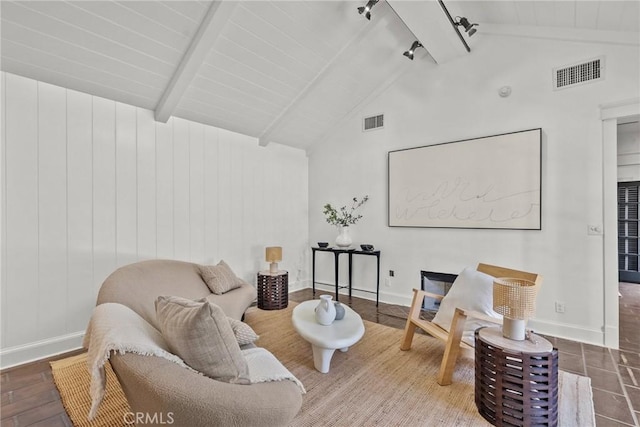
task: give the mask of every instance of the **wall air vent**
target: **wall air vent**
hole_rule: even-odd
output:
[[[368,131],[383,128],[384,126],[384,116],[385,115],[382,114],[373,116],[367,117],[366,116],[363,120],[363,131]]]
[[[604,78],[604,57],[598,58],[563,67],[553,69],[553,78],[554,90],[562,89],[578,85],[597,81]]]

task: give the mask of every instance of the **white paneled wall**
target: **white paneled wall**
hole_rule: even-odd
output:
[[[153,112],[10,74],[2,73],[2,309],[1,363],[4,367],[78,346],[94,305],[98,289],[105,278],[117,267],[143,259],[166,258],[213,264],[224,258],[240,277],[254,284],[256,271],[266,268],[264,246],[283,245],[284,259],[281,266],[289,271],[292,289],[308,276],[308,185],[307,158],[303,151],[274,144],[260,148],[254,138],[180,119],[171,119],[167,124],[154,122]]]

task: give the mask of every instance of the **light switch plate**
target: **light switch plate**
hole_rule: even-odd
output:
[[[588,235],[601,235],[603,234],[603,230],[601,225],[588,225]]]

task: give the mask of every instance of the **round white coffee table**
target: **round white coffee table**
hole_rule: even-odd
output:
[[[321,300],[315,299],[300,303],[293,309],[292,320],[294,328],[302,338],[311,343],[315,368],[322,373],[328,373],[331,359],[336,349],[346,353],[347,349],[360,340],[364,334],[364,325],[360,316],[349,307],[343,304],[345,315],[343,319],[334,321],[331,325],[325,326],[316,322],[314,310]]]

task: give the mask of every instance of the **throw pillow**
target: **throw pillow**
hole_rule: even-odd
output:
[[[237,341],[240,346],[250,344],[257,340],[259,337],[251,327],[247,324],[239,320],[228,317],[229,322],[234,334]]]
[[[478,312],[498,319],[502,319],[501,315],[493,311],[493,283],[494,277],[471,268],[465,268],[458,276],[446,296],[442,299],[440,307],[433,320],[434,323],[446,330],[449,332],[455,309],[459,308]],[[467,317],[464,327],[462,341],[474,347],[474,332],[477,328],[485,326],[495,326],[495,324],[471,317]]]
[[[240,384],[249,384],[249,375],[247,362],[242,354],[226,315],[220,307],[203,299],[196,301],[174,296],[159,296],[155,303],[157,320],[163,335],[172,352],[181,358],[192,368],[214,379],[226,382]]]
[[[238,278],[232,270],[223,259],[215,266],[206,266],[200,265],[199,268],[201,276],[211,291],[212,292],[219,295],[241,286],[244,282],[242,279]]]

